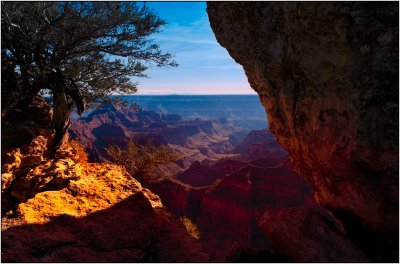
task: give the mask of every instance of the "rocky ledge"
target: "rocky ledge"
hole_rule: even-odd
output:
[[[205,262],[209,259],[197,240],[189,235],[179,218],[169,213],[163,206],[158,196],[145,188],[121,167],[112,164],[83,162],[79,155],[79,151],[65,144],[56,154],[55,159],[46,159],[41,151],[46,149],[46,138],[38,135],[24,152],[18,148],[8,153],[3,165],[2,198],[8,201],[3,207],[2,222],[2,260],[6,262]]]

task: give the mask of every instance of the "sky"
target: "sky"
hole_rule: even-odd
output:
[[[175,55],[175,59],[179,65],[178,67],[161,68],[154,66],[147,70],[147,74],[150,78],[143,78],[135,79],[138,83],[138,94],[255,94],[254,90],[251,89],[242,67],[231,58],[225,48],[221,47],[216,40],[209,23],[205,2],[146,2],[147,6],[153,10],[158,16],[167,22],[167,25],[163,26],[162,32],[152,35],[163,51]]]

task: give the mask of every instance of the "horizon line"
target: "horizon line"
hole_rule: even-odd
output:
[[[258,96],[258,94],[256,93],[252,93],[234,94],[180,94],[170,93],[168,94],[126,94],[118,95],[114,94],[114,96],[159,96],[172,95],[176,95],[180,96],[183,95],[188,96],[186,95],[193,96],[210,95],[210,96],[217,95],[254,95]]]

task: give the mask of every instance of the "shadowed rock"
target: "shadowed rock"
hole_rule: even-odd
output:
[[[271,241],[271,246],[275,253],[284,255],[297,262],[370,262],[365,255],[356,245],[344,235],[339,233],[338,229],[335,228],[332,220],[330,221],[310,208],[303,205],[302,207],[281,209],[276,211],[268,211],[261,217],[261,227]]]
[[[398,124],[398,3],[393,2],[377,3],[352,2],[334,3],[263,2],[245,3],[210,3],[206,6],[211,26],[218,41],[244,69],[251,86],[258,94],[268,114],[270,129],[289,153],[294,169],[311,183],[316,193],[316,200],[342,221],[351,239],[376,261],[398,261]]]
[[[2,232],[2,261],[10,262],[204,262],[208,260],[207,256],[202,250],[198,243],[188,235],[179,220],[166,212],[160,212],[156,213],[143,193],[138,193],[120,202],[108,209],[94,213],[82,218],[77,218],[67,215],[61,215],[46,224],[35,224],[12,227]]]

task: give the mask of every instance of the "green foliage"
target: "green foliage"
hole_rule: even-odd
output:
[[[89,102],[97,101],[113,93],[135,93],[137,83],[132,81],[132,77],[146,77],[145,71],[152,62],[160,66],[176,66],[169,53],[163,53],[158,46],[150,37],[153,33],[158,32],[165,23],[144,5],[140,6],[135,2],[30,2],[1,2],[1,29],[2,96],[2,114],[30,100],[36,95],[45,90],[53,94],[61,91],[66,94],[67,99],[74,103],[81,113],[84,109],[84,101]]]
[[[129,140],[126,147],[124,148],[115,145],[111,145],[105,148],[107,153],[112,161],[117,164],[125,167],[129,173],[139,180],[144,180],[148,179],[149,175],[159,166],[168,164],[172,162],[178,161],[180,158],[173,150],[168,147],[163,145],[159,146],[154,145],[151,141],[147,141],[145,144],[141,145],[136,144],[133,140]]]

